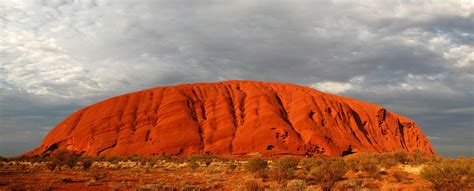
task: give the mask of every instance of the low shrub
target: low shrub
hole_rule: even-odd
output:
[[[260,177],[265,175],[266,168],[268,167],[268,162],[260,158],[255,158],[248,160],[244,165],[244,169],[251,173],[254,173],[254,175],[259,176],[261,176]]]
[[[299,162],[299,158],[289,156],[285,156],[275,161],[274,166],[273,164],[274,168],[272,170],[272,174],[277,181],[280,182],[293,178]]]
[[[201,159],[207,167],[208,166],[212,163],[212,158],[210,157],[205,157]]]
[[[245,181],[244,187],[245,185],[245,190],[248,191],[260,191],[264,190],[264,187],[259,184],[258,181],[254,180],[250,180],[246,182]]]
[[[195,161],[197,160],[191,160],[188,165],[192,170],[193,170],[197,169],[200,165]]]
[[[311,168],[315,166],[318,166],[324,161],[320,158],[305,158],[300,161],[301,165],[301,166],[305,171],[309,172]]]
[[[396,151],[392,153],[391,153],[395,160],[402,164],[407,164],[409,161],[409,157],[405,150],[398,150],[400,151]]]
[[[428,161],[428,157],[420,150],[418,149],[413,150],[410,154],[409,157],[410,164],[411,163],[416,165],[424,163],[427,161]]]
[[[474,183],[474,164],[472,161],[464,160],[446,160],[439,163],[434,163],[423,168],[421,172],[421,176],[425,179],[431,182],[436,190],[467,190],[468,187],[472,187]]]
[[[394,157],[392,153],[380,153],[375,155],[378,161],[380,166],[383,167],[388,170],[389,169],[399,164],[399,161]]]
[[[105,159],[106,162],[110,162],[112,164],[117,164],[122,161],[128,161],[128,160],[132,161],[136,161],[134,159],[135,158],[129,157],[126,159],[122,157],[118,156],[112,156]],[[132,160],[131,160],[129,159],[133,159]]]
[[[86,171],[90,169],[94,161],[91,159],[85,158],[87,159],[83,159],[81,163],[82,163],[82,166],[83,170],[87,170]]]
[[[55,160],[53,160],[51,161],[46,163],[46,167],[51,171],[54,171],[59,165],[59,161]]]
[[[306,186],[306,182],[303,180],[296,179],[294,180],[289,181],[286,188],[288,189],[286,190],[295,191],[304,191]]]
[[[66,157],[65,162],[67,166],[71,169],[73,169],[75,167],[79,160],[79,156],[74,154],[68,154]]]
[[[402,170],[398,170],[394,171],[392,175],[396,181],[397,182],[401,182],[405,181],[408,175],[408,173]]]
[[[237,168],[237,166],[234,162],[231,162],[227,163],[227,166],[228,170],[233,171]]]
[[[69,183],[74,181],[70,178],[61,178],[60,177],[59,182],[64,183]]]
[[[357,154],[349,155],[346,159],[348,166],[352,171],[357,172],[361,171],[366,172],[369,176],[370,177],[379,178],[380,176],[380,172],[379,161],[376,154],[364,153],[355,153]]]
[[[310,171],[310,174],[312,178],[313,179],[321,185],[323,190],[327,191],[331,190],[336,182],[343,179],[343,176],[347,173],[348,169],[347,165],[346,164],[343,160],[338,159],[334,159],[332,160],[326,159],[320,164],[322,165],[312,167]]]
[[[100,181],[104,179],[108,176],[108,173],[104,171],[96,170],[94,170],[90,172],[90,174],[95,181]]]

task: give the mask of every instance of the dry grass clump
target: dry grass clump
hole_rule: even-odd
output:
[[[421,172],[421,176],[425,179],[431,182],[436,190],[468,190],[468,188],[472,188],[474,185],[474,163],[472,159],[460,159],[456,160],[446,160],[438,163],[434,163],[423,168]]]
[[[322,162],[319,166],[313,166],[310,171],[311,178],[320,184],[323,190],[328,191],[332,189],[336,182],[342,180],[344,175],[346,174],[348,170],[348,166],[346,164],[344,160],[338,159],[327,159]]]

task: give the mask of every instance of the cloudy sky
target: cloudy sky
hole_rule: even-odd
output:
[[[111,96],[146,88],[183,83],[246,79],[294,83],[379,104],[415,120],[430,139],[439,153],[446,156],[474,156],[474,0],[407,1],[303,1],[254,1],[190,1],[180,0],[158,1],[100,1],[54,0],[22,1],[0,0],[0,156],[12,156],[34,149],[50,129],[73,111]]]

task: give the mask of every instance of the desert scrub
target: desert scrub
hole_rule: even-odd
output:
[[[94,171],[93,169],[90,173],[90,174],[95,181],[100,181],[104,179],[108,176],[108,173],[104,171],[102,171],[95,169]]]
[[[251,158],[253,159],[249,159],[244,165],[244,169],[251,173],[252,173],[258,177],[261,177],[265,175],[266,168],[268,167],[268,162],[260,158]]]
[[[364,153],[355,153],[357,154],[353,154],[346,157],[346,161],[350,169],[355,172],[359,172],[360,171],[365,172],[370,176],[368,177],[379,178],[380,176],[380,172],[379,161],[376,156],[376,154]]]
[[[393,171],[393,174],[392,175],[396,182],[403,182],[407,180],[408,174],[408,173],[401,169]]]
[[[300,161],[300,163],[301,167],[307,172],[309,172],[312,167],[315,166],[319,166],[323,161],[323,159],[319,158],[305,158]]]
[[[285,180],[291,179],[293,178],[299,162],[299,158],[289,156],[285,156],[275,161],[274,165],[273,163],[272,176],[279,182],[281,182]]]
[[[395,160],[402,164],[407,164],[409,161],[409,155],[405,152],[407,151],[401,150],[393,152],[391,154]]]
[[[260,185],[258,181],[254,180],[250,180],[244,183],[244,190],[249,191],[263,191],[264,189],[264,187]]]
[[[346,173],[348,170],[348,168],[346,164],[343,160],[337,159],[325,159],[319,166],[315,166],[311,168],[310,173],[312,179],[319,183],[324,191],[328,191],[331,190],[336,182],[343,179],[343,177]]]
[[[431,182],[436,190],[468,190],[469,186],[471,189],[474,185],[474,163],[469,160],[461,160],[446,160],[438,163],[434,163],[423,168],[421,172],[421,176],[425,179]]]
[[[409,157],[409,162],[412,164],[417,165],[422,164],[428,161],[428,157],[420,150],[419,149],[415,149],[410,153],[408,157]]]
[[[197,169],[200,165],[195,161],[197,160],[191,160],[188,164],[189,167],[193,170]]]
[[[89,158],[86,158],[81,161],[82,167],[82,169],[86,171],[90,169],[94,161],[95,160],[93,160]]]
[[[203,163],[207,166],[209,166],[212,162],[212,158],[210,156],[204,155],[193,155],[195,156],[190,156],[188,159],[188,161],[193,161],[201,163]]]
[[[389,169],[401,163],[394,157],[392,153],[378,153],[380,154],[375,154],[375,156],[379,162],[378,162],[381,167],[383,167],[388,170]]]
[[[289,181],[286,188],[288,189],[286,190],[295,191],[304,191],[306,186],[306,184],[304,180],[294,179],[296,180],[293,180]]]
[[[234,171],[237,167],[237,165],[232,161],[227,163],[227,167],[229,171]]]

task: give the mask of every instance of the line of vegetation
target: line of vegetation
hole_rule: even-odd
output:
[[[215,165],[221,164],[228,172],[247,172],[255,178],[242,184],[246,190],[262,190],[266,188],[261,182],[270,181],[275,181],[286,189],[293,190],[303,190],[307,187],[317,185],[322,190],[370,188],[361,181],[367,179],[380,180],[383,176],[385,180],[389,179],[396,183],[410,183],[409,172],[403,170],[404,166],[415,166],[420,167],[419,176],[429,182],[432,189],[439,190],[468,190],[474,188],[474,158],[447,159],[437,156],[428,156],[417,150],[410,153],[400,151],[388,153],[357,153],[342,157],[313,157],[285,156],[278,158],[267,159],[263,158],[252,158],[245,160],[234,160],[206,155],[195,155],[186,157],[164,156],[157,156],[143,157],[138,155],[106,157],[92,157],[62,150],[58,150],[52,153],[29,157],[7,158],[0,157],[0,168],[15,168],[22,171],[22,164],[36,164],[52,171],[60,171],[70,169],[81,169],[89,173],[95,182],[105,181],[110,174],[97,170],[101,168],[132,168],[136,167],[148,169],[159,168],[163,164],[173,163],[177,166],[186,166],[193,171],[203,168],[211,168]],[[61,181],[66,183],[71,181]]]

